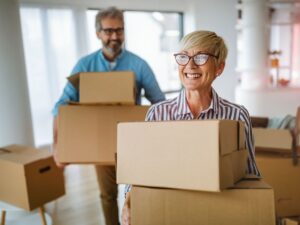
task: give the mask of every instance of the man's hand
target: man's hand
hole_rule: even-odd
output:
[[[126,197],[122,211],[122,215],[121,217],[122,221],[122,225],[129,225],[131,224],[130,209],[130,193],[129,191],[126,195]]]
[[[63,163],[58,162],[57,155],[57,135],[58,131],[56,130],[58,130],[57,125],[58,121],[56,116],[54,119],[53,126],[53,143],[52,148],[54,160],[57,166],[58,167],[62,169],[63,169],[69,164]]]

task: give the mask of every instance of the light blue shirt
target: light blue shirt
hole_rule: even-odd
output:
[[[122,51],[120,55],[116,59],[114,63],[107,61],[104,56],[101,49],[84,57],[80,59],[73,69],[71,73],[72,75],[81,72],[96,72],[119,71],[133,71],[135,75],[137,91],[136,94],[136,103],[141,105],[141,90],[144,89],[145,93],[145,97],[152,103],[156,103],[166,99],[160,88],[157,82],[153,72],[148,64],[143,59],[136,55],[124,49]],[[56,104],[53,110],[53,114],[55,117],[58,113],[58,109],[60,105],[64,105],[71,101],[79,101],[79,93],[69,81],[67,83],[60,98]]]

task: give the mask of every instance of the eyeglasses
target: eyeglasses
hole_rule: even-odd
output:
[[[107,28],[101,29],[106,35],[110,36],[114,33],[117,33],[115,34],[120,35],[124,33],[124,28],[122,27],[118,28],[114,28],[116,29],[112,28]]]
[[[193,58],[194,63],[199,66],[201,66],[205,64],[208,60],[209,56],[211,56],[217,58],[219,58],[218,57],[209,53],[197,53],[196,55],[190,56],[186,54],[182,53],[176,53],[178,54],[174,54],[175,58],[176,61],[179,65],[184,66],[188,64],[191,58]]]

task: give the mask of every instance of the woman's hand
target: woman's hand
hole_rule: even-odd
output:
[[[126,197],[122,211],[122,215],[121,217],[122,221],[122,225],[129,225],[131,224],[130,209],[130,193],[129,191],[126,195]]]

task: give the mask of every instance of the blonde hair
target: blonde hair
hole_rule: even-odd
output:
[[[191,49],[191,48],[200,47],[205,51],[208,53],[215,55],[217,57],[216,61],[219,66],[221,62],[222,63],[226,63],[225,62],[228,52],[228,50],[226,45],[222,37],[218,36],[215,32],[214,32],[202,30],[198,31],[195,31],[191,33],[190,33],[183,37],[180,43],[180,49],[181,51],[185,51]]]

